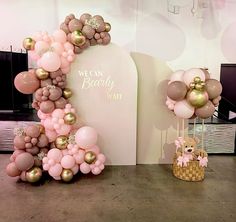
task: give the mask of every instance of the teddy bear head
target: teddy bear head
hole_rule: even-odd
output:
[[[185,137],[183,143],[182,142],[182,147],[184,151],[184,153],[189,154],[195,153],[194,152],[197,148],[197,143],[199,142],[197,138]]]

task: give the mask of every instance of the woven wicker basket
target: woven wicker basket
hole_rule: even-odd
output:
[[[177,165],[177,160],[175,155],[173,165],[173,172],[174,176],[182,180],[189,181],[201,181],[205,178],[204,177],[205,172],[204,167],[199,166],[199,161],[190,161],[186,167],[182,167]]]

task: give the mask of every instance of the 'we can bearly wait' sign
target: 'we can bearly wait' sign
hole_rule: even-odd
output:
[[[80,122],[95,128],[98,132],[99,136],[98,144],[102,149],[107,158],[107,165],[132,165],[136,164],[136,133],[137,111],[137,72],[136,67],[132,59],[127,52],[114,44],[110,44],[106,47],[100,46],[95,46],[91,47],[78,56],[72,66],[70,74],[68,76],[68,86],[73,92],[73,96],[70,101],[76,109],[79,116]]]

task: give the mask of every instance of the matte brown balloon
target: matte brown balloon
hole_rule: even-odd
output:
[[[29,169],[33,166],[34,162],[34,160],[33,156],[29,153],[25,152],[25,153],[20,154],[16,157],[15,162],[17,168],[22,171],[25,171]]]
[[[59,98],[56,102],[55,100],[55,104],[56,108],[60,108],[61,109],[65,108],[65,107],[67,103],[66,99],[65,99],[63,97]]]
[[[167,96],[171,99],[176,101],[180,101],[184,99],[186,95],[187,91],[187,87],[186,84],[180,81],[175,81],[173,82],[168,85],[167,92]]]
[[[221,83],[217,80],[213,79],[210,79],[206,81],[205,84],[205,88],[209,96],[209,99],[213,99],[219,97],[222,92],[222,87]]]
[[[41,80],[40,85],[42,86],[40,87],[45,87],[51,85],[52,85],[52,80],[49,78],[45,80]]]
[[[25,130],[25,132],[28,136],[36,138],[37,137],[40,135],[40,130],[38,126],[36,125],[30,125],[32,126],[27,126]]]
[[[33,146],[32,148],[26,149],[27,152],[33,155],[34,155],[38,154],[40,150],[39,149],[37,146]]]
[[[62,90],[58,87],[54,87],[56,88],[53,88],[49,90],[50,94],[49,98],[51,101],[55,101],[59,99],[62,95]]]
[[[14,141],[14,146],[18,149],[25,149],[25,145],[24,136],[15,136]]]
[[[22,93],[25,94],[31,94],[33,93],[39,88],[40,84],[40,83],[34,72],[30,72],[24,71],[26,72],[22,72],[17,75],[14,80],[14,84],[17,90]]]
[[[20,175],[21,173],[21,172],[16,166],[15,162],[11,162],[13,163],[9,163],[6,168],[6,172],[8,176],[15,177]]]
[[[68,25],[70,32],[75,32],[73,31],[80,30],[80,32],[83,26],[82,22],[80,20],[76,19],[72,19],[69,23]]]
[[[41,134],[38,139],[38,141],[37,146],[42,148],[47,146],[49,142],[47,136],[45,134]]]
[[[62,30],[67,34],[70,32],[68,26],[64,23],[63,22],[60,26],[61,31]]]
[[[95,33],[95,31],[91,26],[87,25],[85,25],[82,30],[83,35],[85,35],[88,39],[92,39]]]
[[[49,100],[45,101],[44,101],[40,103],[40,109],[43,113],[48,114],[46,113],[51,113],[55,108],[55,106],[53,102]]]
[[[205,69],[201,68],[202,72],[203,71],[205,75],[205,81],[209,79],[210,79],[210,74],[207,69]]]
[[[92,16],[89,14],[87,13],[85,13],[80,16],[80,20],[84,25],[87,19],[88,21]]]
[[[205,105],[200,108],[196,109],[195,112],[196,115],[201,118],[204,119],[211,117],[214,113],[215,112],[215,108],[212,102],[210,101],[208,101]]]

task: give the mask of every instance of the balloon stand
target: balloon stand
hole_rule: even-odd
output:
[[[91,173],[97,175],[103,171],[106,158],[97,145],[98,134],[94,128],[77,122],[79,117],[69,99],[73,94],[72,90],[66,87],[66,79],[70,72],[71,65],[77,56],[85,50],[89,50],[89,46],[100,45],[106,45],[110,43],[110,36],[109,32],[111,28],[110,24],[104,21],[103,17],[98,15],[95,16],[85,13],[78,19],[72,14],[68,15],[58,29],[51,35],[44,31],[38,32],[32,37],[24,38],[23,45],[29,54],[30,58],[34,61],[37,68],[22,72],[15,77],[14,84],[17,90],[24,94],[34,94],[32,107],[36,109],[41,124],[33,124],[25,128],[19,128],[15,129],[14,148],[14,152],[10,158],[10,162],[5,169],[8,176],[20,178],[24,182],[35,183],[40,181],[46,173],[56,180],[61,180],[69,183],[78,172],[85,174]]]
[[[222,86],[220,82],[214,79],[211,79],[208,70],[199,68],[193,68],[186,71],[180,70],[173,73],[170,78],[167,89],[167,97],[166,104],[169,110],[173,111],[177,118],[177,138],[175,141],[176,151],[174,155],[173,166],[173,175],[179,179],[187,181],[202,181],[204,178],[205,167],[207,167],[208,159],[208,155],[204,149],[204,119],[211,117],[215,111],[215,107],[218,106],[221,99]],[[185,134],[185,126],[184,128],[185,119],[194,119],[194,128],[192,138]],[[201,140],[201,146],[199,149],[196,145],[200,142],[196,135],[196,117],[202,119]],[[182,130],[182,136],[180,134]]]

